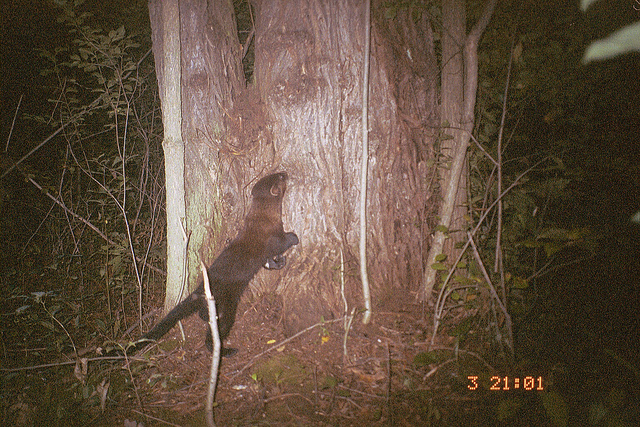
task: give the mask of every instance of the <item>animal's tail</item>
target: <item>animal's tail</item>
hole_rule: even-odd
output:
[[[198,310],[201,304],[200,300],[203,296],[195,292],[194,292],[177,305],[155,326],[148,332],[141,337],[134,345],[127,348],[127,353],[132,354],[142,349],[152,341],[156,341],[166,334],[180,320],[184,319]]]

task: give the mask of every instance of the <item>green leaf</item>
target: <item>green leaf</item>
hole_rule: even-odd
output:
[[[581,0],[580,3],[581,10],[584,12],[588,9],[589,6],[597,0]]]
[[[498,404],[496,408],[496,415],[498,420],[502,422],[507,421],[507,420],[516,416],[523,403],[522,399],[517,397],[513,397],[507,399],[501,400]]]
[[[544,244],[544,248],[546,256],[549,257],[560,251],[564,246],[565,245],[557,242],[549,242]]]
[[[447,268],[444,264],[440,263],[433,263],[431,266],[432,269],[440,271],[446,271],[447,269]]]
[[[85,48],[79,48],[78,50],[82,59],[86,61],[92,53],[91,52],[91,51]]]
[[[17,315],[19,315],[21,314],[29,308],[30,308],[30,305],[24,305],[16,309],[14,313]]]
[[[397,7],[393,7],[389,6],[391,7],[386,7],[384,11],[384,15],[385,19],[390,20],[395,19],[397,12]]]
[[[47,321],[41,321],[40,324],[47,329],[52,330],[50,331],[55,331],[55,329],[52,323]]]
[[[111,30],[109,33],[109,38],[113,41],[117,41],[123,38],[125,33],[125,29],[123,24],[121,27],[120,27],[116,30]]]
[[[322,383],[322,389],[331,389],[335,388],[338,384],[339,382],[337,378],[332,376],[329,376],[325,377]]]
[[[517,277],[518,276],[514,277],[513,284],[511,285],[512,289],[524,289],[528,288],[528,282],[525,278]]]
[[[542,246],[542,243],[537,241],[531,240],[526,240],[522,242],[519,244],[523,246],[526,248],[538,248]]]
[[[438,232],[447,233],[449,232],[449,228],[443,225],[437,225],[434,229],[434,231]]]
[[[476,283],[473,279],[462,275],[457,274],[453,276],[453,282],[456,283],[464,285],[472,285]]]
[[[46,294],[46,292],[32,292],[31,295],[33,296],[36,303],[41,303],[43,298]]]
[[[640,22],[636,22],[615,32],[608,37],[594,42],[586,49],[583,59],[583,63],[588,63],[592,61],[608,59],[624,53],[635,51],[640,51]]]
[[[602,402],[592,403],[589,409],[589,414],[588,418],[591,425],[598,425],[603,418],[607,415],[608,411]]]
[[[437,351],[431,351],[429,352],[423,352],[417,353],[414,357],[413,361],[413,365],[417,367],[422,367],[434,363],[440,362],[446,359],[444,353]]]
[[[464,339],[471,330],[475,322],[475,317],[468,317],[464,319],[464,320],[457,324],[449,334],[450,336],[454,336],[459,338]]]
[[[538,235],[537,239],[560,240],[565,241],[570,239],[568,230],[564,229],[553,228],[544,230]]]

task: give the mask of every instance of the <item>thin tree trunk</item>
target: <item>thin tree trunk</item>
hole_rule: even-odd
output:
[[[446,154],[452,158],[451,170],[443,184],[445,191],[440,211],[440,224],[448,230],[451,226],[456,205],[466,206],[466,185],[462,186],[466,155],[472,130],[476,97],[478,73],[477,68],[477,48],[479,40],[490,19],[497,0],[489,0],[481,17],[468,36],[464,37],[465,25],[465,6],[463,0],[444,0],[443,5],[443,79],[442,83],[443,103],[443,121],[449,122],[449,131],[453,136],[451,152]],[[436,231],[427,259],[422,286],[417,295],[419,301],[429,300],[435,284],[437,271],[431,267],[436,261],[436,257],[443,252],[444,244],[447,237],[443,231]]]
[[[158,22],[153,15],[158,14],[161,26],[155,26],[153,33],[153,45],[158,77],[163,75],[163,81],[158,81],[161,92],[162,117],[164,128],[164,137],[163,144],[165,163],[167,229],[167,278],[165,304],[165,311],[169,311],[180,299],[185,276],[186,248],[187,243],[184,232],[185,206],[184,165],[184,143],[182,139],[181,90],[181,61],[179,0],[153,0],[150,4],[150,12],[153,21]]]

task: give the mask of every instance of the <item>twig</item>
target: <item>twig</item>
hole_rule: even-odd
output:
[[[543,162],[549,159],[549,157],[545,157],[524,171],[515,178],[513,183],[502,192],[498,196],[486,210],[479,219],[477,224],[469,234],[472,238],[477,232],[488,215],[501,199],[515,187],[523,177]],[[431,341],[431,345],[433,345],[439,325],[440,321],[438,314],[438,308],[441,303],[443,304],[447,296],[443,297],[447,290],[447,285],[453,276],[455,269],[452,267],[442,285],[436,304],[436,309],[434,312],[434,326]],[[458,265],[471,243],[469,238],[461,250],[456,260],[453,264],[454,267]]]
[[[346,365],[351,363],[348,356],[347,347],[348,335],[351,328],[355,313],[356,307],[353,307],[349,316],[345,315],[346,319],[345,323],[343,341],[343,364]]]
[[[544,276],[556,270],[575,264],[580,263],[587,260],[593,259],[596,255],[590,255],[590,256],[579,258],[566,263],[559,264],[553,267],[548,268],[556,259],[555,257],[550,260],[542,267],[527,278],[527,283],[536,278]]]
[[[17,372],[41,369],[44,369],[68,365],[75,365],[77,362],[77,360],[72,360],[68,361],[63,361],[52,363],[37,365],[13,368],[0,368],[0,372]],[[114,361],[119,360],[126,360],[128,364],[132,361],[149,362],[148,358],[137,356],[132,357],[128,356],[126,357],[123,355],[119,355],[115,356],[103,356],[88,358],[86,358],[87,362],[102,361],[106,361],[110,360]],[[80,351],[79,354],[82,355],[84,351]]]
[[[385,350],[387,382],[385,389],[386,393],[386,399],[388,414],[391,410],[390,403],[390,399],[392,380],[391,376],[390,355],[389,345],[388,342],[385,342]]]
[[[19,99],[18,105],[17,105],[12,122],[8,136],[6,145],[5,150],[5,152],[7,152],[14,127],[15,123],[21,103],[24,95],[21,95]]]
[[[42,306],[45,311],[62,329],[65,333],[69,339],[73,348],[73,349],[77,359],[78,355],[77,349],[72,337],[71,336],[65,327],[47,308],[44,302],[44,301],[41,300],[40,302]]]
[[[38,150],[53,138],[65,128],[74,121],[70,120],[62,125],[41,143],[20,159],[5,171],[0,177],[0,179],[5,177],[9,173],[22,162],[32,155],[32,154]],[[100,95],[85,108],[75,116],[75,119],[79,119],[85,114],[95,107],[102,99],[102,95]],[[137,69],[144,59],[151,53],[152,49],[149,49],[142,57],[138,62],[134,69]],[[132,69],[122,78],[125,79],[134,71]]]
[[[355,307],[354,306],[349,317],[347,314],[348,312],[348,304],[345,293],[344,266],[344,258],[342,248],[340,251],[340,268],[341,290],[341,294],[344,306],[344,322],[343,327],[344,331],[343,344],[343,364],[346,365],[351,362],[349,362],[347,347],[348,335],[353,319],[355,311]]]
[[[370,50],[370,14],[371,0],[365,0],[365,36],[363,76],[362,97],[362,147],[359,214],[360,226],[359,252],[360,258],[360,270],[365,310],[362,322],[367,325],[370,322],[372,313],[370,290],[367,268],[367,258],[366,249],[367,245],[366,234],[367,225],[366,218],[367,190],[368,163],[369,159],[368,122],[369,90],[369,72]]]
[[[154,417],[150,415],[143,412],[138,411],[134,409],[131,411],[140,415],[148,418],[151,420],[160,422],[164,424],[176,427],[180,427],[180,425],[172,423],[156,417]]]
[[[78,362],[75,360],[69,361],[52,363],[46,364],[29,366],[16,368],[0,368],[0,372],[17,372],[26,371],[30,370],[43,369],[68,365],[74,365]],[[117,356],[119,357],[105,358],[108,359],[120,359],[123,357]],[[89,359],[92,360],[94,359]]]
[[[55,197],[36,182],[31,176],[25,175],[26,179],[30,182],[43,193],[48,197],[55,203],[61,207],[65,212],[71,215],[75,218],[82,222],[94,231],[108,243],[112,245],[117,246],[118,244],[107,236],[99,229],[94,225],[83,217],[70,210],[64,203]],[[166,275],[166,273],[158,268],[152,265],[145,262],[146,266],[159,274]],[[139,262],[143,262],[143,260],[136,256],[136,260]]]
[[[208,306],[210,332],[213,340],[213,349],[206,406],[205,411],[207,426],[212,427],[216,426],[214,419],[213,406],[217,382],[218,370],[219,370],[221,351],[221,342],[217,322],[217,315],[214,298],[211,292],[207,269],[203,261],[199,260],[203,276],[204,289]]]
[[[0,178],[4,178],[8,174],[22,162],[32,155],[32,154],[43,146],[52,139],[59,133],[67,126],[73,122],[70,121],[65,123],[42,142],[37,146],[7,169],[0,177]]]
[[[130,359],[127,354],[125,350],[120,346],[123,351],[122,351],[125,362],[124,367],[129,375],[130,380],[133,387],[137,402],[139,407],[143,409],[143,405],[142,400],[140,397],[134,376],[131,370],[130,363]]]
[[[478,354],[472,351],[457,348],[453,348],[442,346],[430,346],[429,348],[431,351],[436,350],[444,350],[459,353],[466,354],[471,356],[477,359],[491,372],[497,372],[497,370],[487,362]]]
[[[314,364],[313,376],[314,390],[314,395],[315,399],[314,408],[317,412],[319,397],[318,389],[317,372],[318,368],[317,364]]]
[[[504,296],[505,300],[501,300],[494,287],[478,251],[472,236],[467,232],[472,249],[474,257],[476,260],[490,289],[492,295],[499,305],[505,319],[506,326],[508,337],[508,344],[511,355],[513,357],[514,346],[513,341],[512,324],[511,317],[505,305],[506,303],[506,295]],[[497,324],[495,328],[498,328]]]
[[[126,330],[125,331],[122,335],[122,336],[126,336],[130,333],[136,328],[140,326],[141,326],[140,322],[136,322]],[[141,320],[143,321],[156,314],[160,309],[156,308],[146,313]],[[141,333],[143,332],[141,328]]]
[[[254,37],[255,31],[255,27],[252,27],[252,28],[245,42],[245,46],[244,44],[242,55],[241,57],[243,60],[247,53],[253,37]]]

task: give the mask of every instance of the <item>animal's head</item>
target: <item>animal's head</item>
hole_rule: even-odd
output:
[[[251,193],[254,200],[267,200],[272,199],[281,200],[286,190],[286,181],[288,177],[287,172],[279,172],[264,177],[257,182],[252,189]]]

